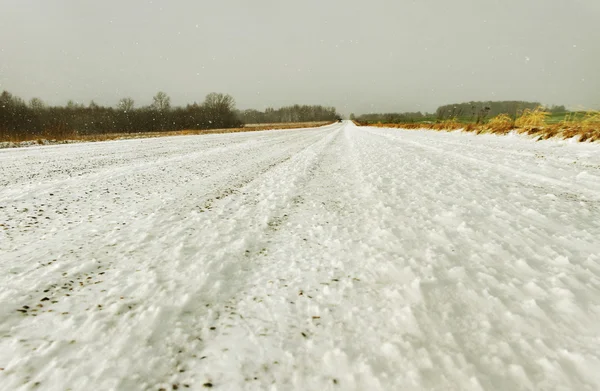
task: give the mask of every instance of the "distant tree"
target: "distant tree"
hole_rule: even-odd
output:
[[[491,109],[489,106],[485,106],[480,108],[478,113],[477,114],[476,123],[479,124],[484,122]]]
[[[550,107],[545,109],[548,111],[552,113],[560,113],[567,112],[567,110],[565,106],[563,105],[553,105]]]
[[[204,105],[207,110],[215,111],[216,112],[233,110],[235,106],[235,101],[233,97],[227,94],[217,93],[214,92],[207,95],[204,102]]]
[[[81,104],[78,104],[78,103],[72,100],[69,100],[66,107],[69,109],[75,109],[82,108],[85,107]]]
[[[242,122],[250,124],[254,124],[265,123],[265,113],[257,110],[252,109],[248,109],[243,111],[237,112],[237,116]]]
[[[0,95],[0,107],[5,107],[3,108],[10,107],[25,106],[25,102],[20,98],[13,95],[7,91],[3,91]]]
[[[239,122],[235,110],[235,101],[233,97],[227,94],[217,93],[211,93],[206,96],[204,103],[202,105],[208,118],[209,123],[214,124],[215,127],[226,127],[224,128],[239,126]]]
[[[318,105],[309,106],[307,105],[294,105],[278,108],[280,109],[268,108],[263,112],[255,110],[247,110],[239,114],[243,122],[248,123],[266,123],[289,122],[334,121],[340,116],[334,107],[326,107]]]
[[[354,118],[361,123],[403,123],[418,122],[433,116],[429,114],[424,114],[420,112],[406,112],[402,113],[376,113],[364,114]]]
[[[493,117],[502,114],[509,114],[513,119],[517,117],[519,113],[526,109],[532,110],[540,106],[540,102],[510,101],[484,101],[482,102],[467,102],[441,106],[437,109],[436,114],[438,120],[444,120],[453,118],[457,118],[465,120],[482,121],[486,118]]]
[[[18,133],[22,134],[26,134],[30,132],[30,126],[32,117],[30,108],[27,105],[23,100],[11,94],[7,91],[3,91],[0,95],[0,135],[5,138],[7,134],[14,134]]]
[[[171,107],[170,98],[165,92],[159,91],[153,98],[153,102],[151,107],[155,110],[162,112],[164,112],[169,111]]]
[[[46,106],[42,99],[35,97],[29,101],[29,107],[35,111],[39,111],[38,112],[46,108]]]
[[[129,97],[125,97],[127,98],[122,98],[117,105],[117,109],[120,111],[125,113],[130,112],[134,109],[135,104],[133,99]]]

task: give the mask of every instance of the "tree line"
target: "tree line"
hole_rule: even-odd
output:
[[[113,107],[101,106],[92,101],[87,106],[69,101],[66,106],[48,106],[40,98],[33,98],[28,102],[4,90],[0,95],[0,140],[21,140],[41,138],[53,138],[64,139],[72,136],[120,133],[154,132],[184,130],[198,130],[241,127],[246,123],[291,122],[321,121],[335,119],[335,109],[318,106],[292,106],[279,109],[268,109],[264,112],[253,110],[239,111],[235,109],[235,101],[232,96],[220,93],[209,93],[203,102],[188,104],[183,107],[173,107],[169,96],[163,92],[159,92],[154,96],[151,105],[136,107],[133,98],[123,98]]]
[[[360,122],[373,123],[379,122],[384,123],[401,123],[420,122],[433,119],[433,114],[418,112],[406,112],[404,113],[376,113],[364,114],[357,117],[353,114],[349,115],[351,120],[356,120]]]
[[[289,122],[304,122],[327,121],[333,121],[341,118],[337,112],[335,107],[327,107],[319,105],[292,105],[277,109],[271,108],[267,108],[264,112],[252,109],[242,111],[238,112],[238,116],[243,123],[252,123],[259,124]]]
[[[542,106],[540,102],[517,101],[472,101],[469,102],[445,105],[438,107],[435,113],[407,112],[409,113],[376,113],[366,114],[355,117],[352,115],[351,117],[362,123],[400,123],[423,122],[436,122],[454,119],[464,122],[482,123],[501,114],[505,114],[509,116],[514,120],[526,110],[533,110]],[[566,112],[566,107],[553,105],[544,109],[552,113]]]
[[[539,102],[517,101],[472,101],[468,102],[441,106],[436,110],[436,118],[440,120],[452,119],[454,118],[468,120],[479,123],[488,118],[497,116],[501,114],[506,114],[515,119],[526,110],[534,110],[543,105]],[[564,106],[561,107],[564,111]]]

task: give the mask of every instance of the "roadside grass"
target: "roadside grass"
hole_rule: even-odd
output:
[[[248,132],[271,130],[295,129],[304,128],[325,126],[333,123],[332,121],[325,121],[323,122],[283,123],[271,124],[247,124],[243,127],[235,128],[214,129],[202,130],[190,130],[146,132],[134,133],[129,132],[98,134],[78,134],[77,132],[59,128],[53,129],[49,129],[41,138],[39,135],[31,136],[24,135],[19,137],[11,136],[4,136],[0,133],[0,143],[16,143],[33,142],[42,145],[56,143],[79,142],[94,142],[127,139],[134,139],[177,136],[214,134]]]
[[[493,118],[488,122],[486,131],[487,130],[492,133],[501,134],[506,134],[510,132],[515,126],[515,121],[509,115],[505,114],[501,114]]]
[[[259,123],[247,123],[242,127],[247,128],[260,128],[277,129],[281,129],[291,125],[295,126],[308,127],[323,126],[323,124],[330,124],[334,122],[320,121],[313,121],[311,122],[296,122],[292,123],[288,122]]]
[[[546,118],[551,114],[540,108],[533,110],[527,109],[516,119],[515,123],[515,127],[519,129],[523,129],[530,130],[534,129],[543,128],[546,124]]]
[[[450,131],[461,130],[478,134],[486,133],[497,134],[506,134],[513,132],[530,135],[539,139],[559,138],[566,139],[575,138],[581,142],[591,142],[600,141],[600,111],[586,111],[555,113],[546,112],[541,107],[534,110],[526,110],[515,119],[506,114],[501,114],[492,118],[485,123],[477,124],[471,121],[462,121],[457,118],[450,119],[433,123],[429,122],[386,124],[379,123],[373,124],[364,124],[356,121],[357,125],[390,128],[409,129],[426,129],[442,131]]]

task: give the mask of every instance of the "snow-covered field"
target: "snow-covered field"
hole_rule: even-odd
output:
[[[359,128],[347,122],[315,129],[164,138],[52,146],[0,151],[0,390],[94,390],[251,389],[258,390],[600,390],[600,146],[554,141],[537,142],[517,136],[497,136]]]

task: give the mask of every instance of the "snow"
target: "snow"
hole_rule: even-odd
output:
[[[0,389],[85,390],[178,389],[319,390],[467,390],[600,389],[600,153],[598,145],[486,135],[362,128],[346,122],[323,128],[148,139],[0,150]]]

